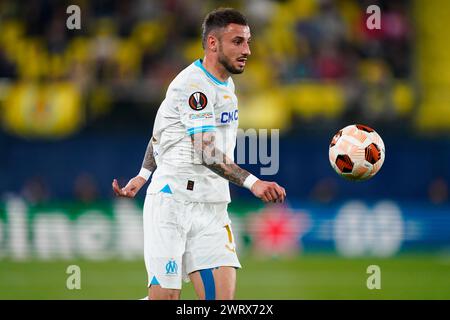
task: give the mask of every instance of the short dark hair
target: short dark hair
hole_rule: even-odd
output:
[[[241,13],[235,9],[231,8],[219,8],[210,12],[205,18],[202,25],[202,44],[203,48],[206,48],[206,41],[209,34],[212,30],[226,27],[230,24],[233,23],[244,26],[248,25],[246,17]]]

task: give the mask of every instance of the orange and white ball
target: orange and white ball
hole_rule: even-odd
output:
[[[385,148],[384,143],[380,136],[371,128],[365,125],[356,124],[347,126],[335,134],[329,146],[329,157],[330,163],[334,170],[341,176],[348,179],[361,181],[369,179],[375,175],[380,169],[384,162],[385,156]]]

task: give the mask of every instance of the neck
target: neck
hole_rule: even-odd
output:
[[[217,59],[212,59],[212,57],[206,55],[203,59],[202,66],[215,77],[219,80],[224,82],[227,81],[230,75],[228,71],[223,67],[223,65],[218,62]]]

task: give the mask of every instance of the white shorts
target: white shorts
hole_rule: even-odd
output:
[[[145,263],[148,275],[148,285],[155,284],[155,280],[164,288],[181,289],[182,280],[189,281],[188,275],[195,271],[223,266],[229,266],[241,268],[236,252],[234,239],[227,210],[227,203],[202,203],[177,200],[170,194],[161,192],[156,194],[147,194],[144,205],[143,223],[144,229],[144,253]]]

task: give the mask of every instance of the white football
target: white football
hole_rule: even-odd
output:
[[[330,163],[334,170],[341,176],[348,179],[361,181],[369,179],[375,175],[380,169],[384,162],[385,156],[385,148],[384,143],[378,133],[368,126],[359,124],[354,124],[346,127],[338,131],[332,139],[329,148],[329,157]]]

